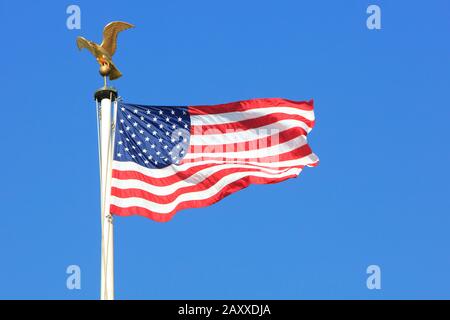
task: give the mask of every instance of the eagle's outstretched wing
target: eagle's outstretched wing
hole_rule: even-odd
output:
[[[77,38],[77,45],[79,49],[80,50],[84,48],[88,49],[95,57],[96,55],[94,49],[88,40],[80,36],[78,37]]]
[[[118,33],[121,31],[134,27],[134,25],[124,22],[119,22],[121,21],[117,22],[112,22],[105,26],[103,33],[103,40],[100,46],[108,52],[111,56],[115,53],[117,45],[116,42]]]

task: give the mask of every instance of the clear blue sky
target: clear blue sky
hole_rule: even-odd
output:
[[[180,211],[170,223],[161,224],[141,217],[115,218],[116,297],[121,299],[140,298],[156,299],[239,298],[295,299],[310,298],[450,298],[450,147],[450,98],[450,5],[448,1],[176,1],[0,1],[0,39],[1,147],[0,298],[98,299],[100,283],[100,228],[97,142],[93,93],[102,83],[95,60],[86,52],[78,52],[74,41],[78,35],[100,42],[103,25],[115,19],[134,23],[136,28],[121,34],[115,61],[125,76],[113,83],[127,102],[164,105],[211,104],[260,97],[282,97],[295,100],[315,99],[317,123],[308,140],[321,161],[318,168],[306,168],[300,177],[279,184],[251,186],[208,208]],[[366,268],[373,263],[382,267],[382,290],[366,289]],[[382,29],[374,32],[366,28],[367,5],[378,4],[382,11]],[[66,266],[74,264],[82,267],[81,291],[66,289]],[[77,3],[81,9],[81,30],[66,29],[66,7]]]

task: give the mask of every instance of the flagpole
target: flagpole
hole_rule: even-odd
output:
[[[101,300],[114,300],[114,254],[113,231],[113,218],[109,211],[110,205],[110,196],[112,172],[112,164],[114,144],[114,136],[115,120],[117,101],[117,91],[111,87],[105,86],[95,92],[95,98],[97,106],[97,117],[99,132],[98,145],[99,143],[101,200],[101,226],[102,230],[101,235]]]
[[[103,34],[103,41],[99,44],[81,37],[77,37],[77,46],[79,50],[86,48],[96,59],[100,66],[99,73],[103,78],[104,86],[95,92],[94,96],[96,103],[99,157],[101,198],[101,289],[100,298],[103,300],[114,300],[114,265],[113,230],[113,220],[110,210],[110,206],[112,171],[112,166],[114,150],[114,139],[115,123],[117,112],[117,90],[107,85],[107,76],[110,80],[114,80],[122,76],[122,74],[112,60],[117,44],[117,34],[122,31],[134,27],[132,24],[121,21],[114,21],[109,23],[104,27]]]

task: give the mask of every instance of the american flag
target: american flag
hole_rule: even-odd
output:
[[[274,183],[298,176],[305,166],[314,166],[318,164],[318,159],[307,143],[307,135],[314,125],[313,101],[300,102],[276,98],[248,100],[225,104],[206,106],[148,106],[118,102],[114,154],[112,166],[111,213],[120,216],[141,215],[163,223],[170,220],[176,212],[182,209],[208,206],[235,192],[244,188],[251,184],[263,184]]]

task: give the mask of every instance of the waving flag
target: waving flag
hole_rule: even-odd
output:
[[[248,100],[226,104],[207,106],[172,107],[164,106],[146,106],[119,102],[117,114],[114,155],[112,166],[111,213],[124,216],[131,215],[140,215],[162,222],[170,220],[175,213],[181,209],[208,206],[231,194],[252,184],[263,184],[274,183],[298,176],[304,167],[317,165],[318,159],[307,143],[307,135],[314,126],[313,102],[298,102],[284,99],[270,98]]]

